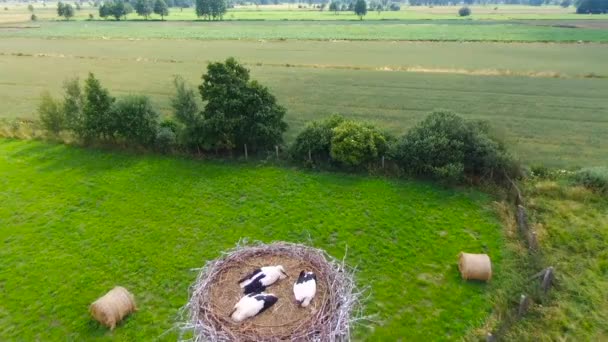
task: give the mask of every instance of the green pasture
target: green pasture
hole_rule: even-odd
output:
[[[240,21],[236,22],[176,21],[155,22],[133,21],[69,21],[45,21],[19,26],[10,25],[0,28],[0,39],[11,37],[44,38],[74,38],[107,39],[125,38],[134,39],[188,39],[211,40],[279,40],[286,39],[309,40],[380,40],[391,41],[396,40],[453,41],[579,42],[608,42],[608,29],[572,28],[513,23],[450,20],[452,21],[417,21],[341,21],[337,22],[317,21],[313,22],[299,21]]]
[[[335,112],[359,119],[372,121],[395,134],[401,134],[430,111],[441,108],[451,109],[469,118],[489,120],[521,160],[527,163],[544,163],[555,166],[596,165],[608,159],[608,99],[608,81],[604,78],[584,78],[585,75],[606,76],[605,62],[608,51],[603,45],[586,44],[568,45],[549,44],[338,42],[298,42],[168,41],[5,39],[0,47],[0,102],[0,118],[34,117],[40,93],[47,90],[59,96],[65,78],[79,76],[82,80],[90,70],[117,96],[132,93],[146,93],[166,116],[170,113],[169,98],[173,92],[172,75],[183,75],[193,86],[198,85],[208,61],[234,56],[248,65],[254,78],[269,86],[280,102],[288,109],[287,120],[290,126],[286,139],[289,143],[308,121],[325,117]],[[388,71],[414,66],[418,72]],[[497,71],[518,76],[495,75]],[[555,75],[565,78],[545,77]]]
[[[574,7],[564,8],[557,6],[490,5],[484,6],[470,6],[472,13],[471,17],[463,18],[458,15],[458,9],[462,6],[402,6],[400,11],[369,11],[364,20],[426,20],[445,19],[474,20],[490,20],[549,19],[557,20],[608,19],[607,15],[576,15]],[[297,4],[268,5],[256,6],[238,6],[229,10],[223,18],[227,20],[360,20],[352,11],[333,13],[326,8],[322,11],[302,2],[300,9]],[[5,5],[9,10],[0,11],[0,23],[28,22],[31,14],[27,8],[27,4],[19,3],[10,3]],[[56,14],[56,5],[48,2],[46,7],[39,3],[33,3],[35,13],[40,20],[60,20]],[[170,13],[165,20],[197,20],[194,8],[170,8]],[[74,20],[87,20],[91,14],[98,19],[98,8],[85,5],[80,11],[76,10]],[[127,20],[137,20],[144,19],[134,13],[127,15]],[[151,19],[160,19],[160,16],[152,15]]]
[[[456,340],[481,327],[492,309],[495,294],[508,283],[513,270],[505,247],[502,229],[491,207],[491,198],[474,191],[449,190],[427,183],[377,179],[343,174],[314,173],[279,167],[248,164],[195,161],[177,158],[104,152],[30,141],[0,140],[0,233],[2,266],[0,270],[0,340],[80,340],[153,341],[171,328],[176,320],[179,308],[187,301],[189,285],[196,279],[196,269],[244,237],[268,242],[278,240],[306,243],[324,249],[339,259],[346,255],[346,263],[359,268],[357,280],[361,287],[371,287],[365,313],[374,317],[354,331],[359,340],[388,340],[405,339]],[[139,309],[112,333],[90,319],[87,305],[118,283],[135,293]],[[490,253],[495,276],[490,284],[461,281],[456,265],[457,255],[461,250]],[[169,333],[160,340],[175,340],[175,333]]]

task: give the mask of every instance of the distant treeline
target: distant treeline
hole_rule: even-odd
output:
[[[82,87],[78,79],[66,80],[63,99],[59,100],[43,93],[38,111],[41,126],[53,137],[89,144],[106,144],[125,147],[150,149],[166,153],[182,153],[198,155],[250,155],[279,157],[279,153],[295,163],[314,168],[338,169],[348,171],[361,170],[396,175],[407,175],[431,178],[457,183],[466,179],[499,181],[518,177],[519,169],[503,143],[492,135],[488,124],[480,121],[470,121],[448,111],[436,111],[404,134],[396,136],[382,130],[370,123],[353,120],[340,115],[334,115],[324,120],[310,122],[289,147],[284,144],[283,135],[289,125],[283,120],[287,110],[279,105],[267,87],[250,78],[249,70],[231,57],[224,62],[210,63],[198,89],[199,97],[179,76],[174,79],[175,92],[171,99],[172,115],[162,120],[149,97],[142,95],[131,95],[114,98],[93,74],[89,74]]]

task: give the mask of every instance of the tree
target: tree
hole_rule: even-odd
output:
[[[211,15],[214,20],[221,20],[223,16],[226,12],[226,0],[206,0],[210,2],[210,9]]]
[[[65,4],[63,7],[63,12],[62,16],[67,20],[68,20],[74,16],[74,9],[72,5],[70,4]]]
[[[87,139],[109,139],[114,137],[114,133],[112,129],[110,112],[115,99],[110,95],[108,90],[102,87],[98,79],[90,72],[88,77],[85,81],[84,99],[82,123],[83,124],[82,135]]]
[[[330,3],[329,10],[335,12],[333,13],[338,14],[339,8],[339,3],[336,1],[334,1]]]
[[[354,6],[354,11],[357,16],[359,16],[360,20],[363,20],[363,15],[364,17],[367,13],[367,4],[365,0],[357,0]]]
[[[468,16],[471,14],[471,11],[469,7],[461,7],[458,12],[459,16],[463,17]]]
[[[61,17],[64,15],[64,8],[65,6],[61,1],[57,3],[57,14],[60,18]]]
[[[84,100],[78,77],[65,81],[63,86],[64,90],[64,94],[63,111],[65,119],[65,124],[66,128],[74,132],[78,136],[82,136],[83,132],[83,114]]]
[[[282,134],[287,130],[287,125],[284,121],[285,109],[276,103],[275,97],[270,93],[268,89],[254,80],[250,80],[249,71],[233,58],[228,58],[225,62],[210,63],[207,68],[207,72],[203,77],[203,83],[199,87],[202,99],[206,103],[203,113],[203,124],[205,132],[205,145],[210,148],[231,150],[236,147],[247,144],[250,150],[266,149],[282,142]]]
[[[136,13],[140,16],[142,16],[147,20],[149,16],[153,11],[153,8],[151,0],[137,0],[135,4],[135,9]]]
[[[29,4],[28,6],[28,10],[32,13],[34,12],[34,8],[32,4]]]
[[[209,19],[211,14],[211,11],[210,0],[196,0],[195,5],[195,11],[198,18],[202,17],[205,19]]]
[[[120,139],[127,143],[145,146],[149,146],[153,144],[155,140],[158,128],[158,122],[159,114],[154,110],[148,97],[141,95],[129,95],[118,99],[112,106],[108,117],[110,121],[107,123],[111,133],[114,138]]]
[[[560,4],[561,7],[566,8],[570,7],[572,3],[571,0],[563,0]]]
[[[110,11],[111,15],[118,21],[119,21],[121,17],[126,16],[127,12],[127,8],[125,7],[125,3],[121,0],[113,0],[115,1],[111,4]]]
[[[99,17],[106,19],[111,15],[111,4],[107,3],[103,3],[99,8]]]
[[[164,0],[156,0],[154,4],[154,13],[155,13],[161,16],[161,20],[164,20],[164,16],[165,16],[169,15],[169,11],[167,5]]]
[[[529,5],[534,6],[541,6],[544,2],[544,0],[529,0]]]
[[[175,1],[173,0],[167,0],[165,1],[166,3],[168,8],[172,8],[175,7]]]
[[[203,129],[203,119],[202,114],[199,110],[196,100],[196,95],[193,89],[189,88],[181,77],[176,76],[174,80],[174,84],[176,91],[175,95],[171,99],[171,105],[174,116],[178,122],[183,127],[179,130],[180,134],[179,137],[180,142],[189,147],[199,149],[204,143],[203,138],[204,134]]]
[[[577,13],[582,14],[597,14],[608,13],[608,1],[604,0],[580,0],[577,7]]]
[[[46,92],[41,95],[41,99],[40,103],[38,107],[38,112],[39,118],[43,128],[55,135],[59,134],[63,129],[65,120],[61,109],[61,105],[56,100],[52,98],[48,92]]]

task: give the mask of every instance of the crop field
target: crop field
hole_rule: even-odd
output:
[[[0,99],[4,105],[0,111],[0,118],[33,117],[40,92],[47,90],[59,95],[64,79],[75,76],[84,78],[90,70],[116,95],[141,92],[153,96],[155,102],[166,115],[170,112],[168,100],[172,93],[172,76],[178,74],[185,76],[192,85],[198,85],[207,62],[235,56],[251,68],[253,77],[268,85],[288,111],[287,121],[291,125],[286,137],[288,143],[307,121],[321,118],[336,112],[359,119],[370,120],[399,135],[430,111],[440,108],[452,109],[470,118],[489,120],[524,162],[563,166],[595,164],[608,159],[608,105],[605,95],[608,91],[607,70],[608,49],[599,44],[536,44],[392,42],[334,42],[296,41],[274,42],[168,40],[101,40],[6,38],[0,46]]]
[[[3,294],[0,304],[0,340],[84,340],[97,339],[127,341],[155,339],[172,327],[179,309],[187,300],[188,288],[197,274],[191,269],[199,267],[244,237],[266,241],[281,240],[310,243],[339,258],[345,255],[348,263],[359,268],[358,282],[373,289],[365,312],[376,317],[355,332],[360,339],[379,340],[458,339],[482,325],[492,307],[492,296],[508,279],[508,254],[503,243],[503,232],[491,206],[490,198],[474,191],[448,190],[426,183],[383,180],[342,174],[311,173],[278,167],[242,165],[237,163],[200,162],[176,158],[111,153],[35,142],[0,140],[0,226],[11,228],[0,230],[1,249],[0,288]],[[87,309],[89,303],[118,283],[135,292],[140,310],[112,333],[90,321]],[[462,282],[456,267],[457,253],[462,250],[488,252],[492,257],[495,276],[491,284]],[[165,338],[174,340],[174,334],[170,333]]]

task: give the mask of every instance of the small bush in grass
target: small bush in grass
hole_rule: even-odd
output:
[[[156,135],[156,146],[158,150],[165,153],[171,151],[171,149],[175,147],[177,142],[177,135],[175,130],[171,126],[163,125],[164,121],[159,127],[158,131]]]
[[[299,161],[304,160],[309,161],[309,151],[310,153],[310,162],[319,161],[324,162],[329,160],[330,156],[331,141],[333,136],[332,129],[336,127],[340,124],[345,121],[344,117],[335,113],[333,116],[321,121],[313,121],[307,124],[304,130],[296,137],[295,141],[290,148],[290,154],[292,158]]]
[[[130,95],[121,98],[114,104],[111,110],[111,123],[115,137],[122,139],[127,142],[139,144],[143,146],[149,146],[156,140],[158,129],[158,121],[159,115],[154,109],[148,97],[141,95]]]
[[[574,179],[577,184],[582,185],[594,191],[604,194],[608,194],[608,167],[591,167],[582,169],[575,173]]]
[[[389,143],[387,137],[372,125],[351,121],[344,121],[336,127],[332,129],[332,134],[330,155],[335,160],[345,165],[355,167],[370,163],[376,160],[387,152]]]
[[[513,178],[519,177],[519,169],[502,144],[489,135],[489,125],[480,122],[468,121],[449,111],[439,111],[431,114],[402,137],[392,146],[391,156],[405,172],[414,175],[423,176],[452,181],[458,181],[468,176],[498,180],[506,175]]]
[[[469,7],[461,7],[458,12],[459,16],[463,17],[472,15],[471,14],[471,11]]]
[[[60,133],[64,128],[65,121],[65,117],[63,112],[61,103],[57,101],[47,92],[46,92],[41,95],[41,99],[40,103],[38,107],[38,112],[39,118],[43,128],[49,132],[56,135]]]
[[[94,19],[94,15],[91,13],[89,13],[88,18],[89,16],[89,20],[93,20]]]
[[[31,18],[30,16],[31,21],[37,21],[38,18],[37,18],[36,14],[31,14]]]

